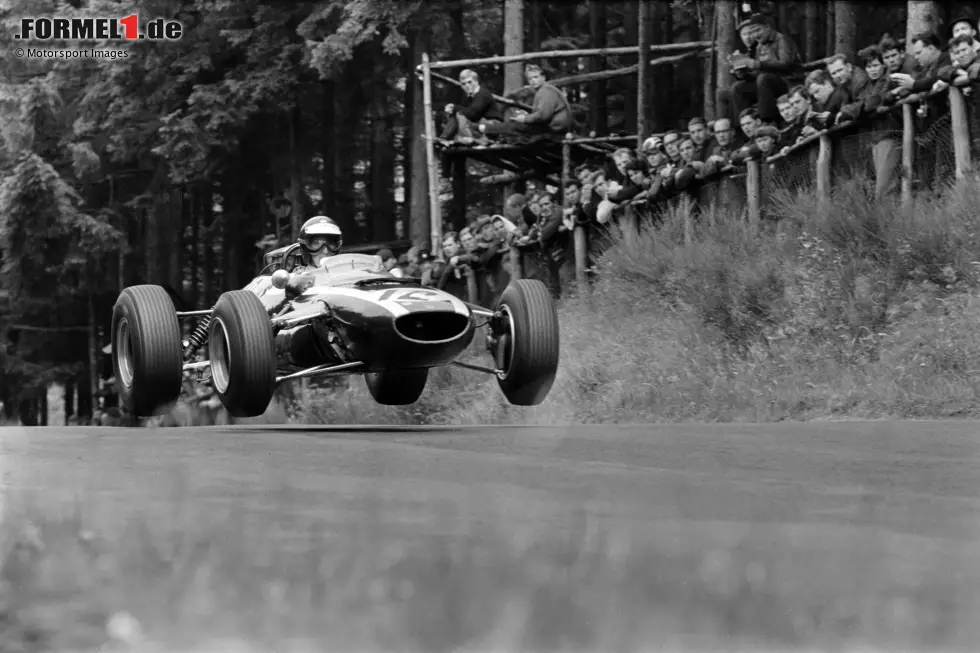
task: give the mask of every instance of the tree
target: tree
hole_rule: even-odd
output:
[[[939,24],[939,12],[937,3],[932,0],[908,0],[907,7],[906,32],[906,39],[908,43],[914,36],[922,32],[930,31],[934,31],[938,32]]]
[[[857,28],[856,7],[853,0],[835,0],[835,34],[834,53],[844,54],[852,61],[857,49]]]

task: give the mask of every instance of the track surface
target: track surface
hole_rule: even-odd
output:
[[[349,532],[369,530],[373,544],[420,543],[427,552],[433,536],[515,538],[569,533],[626,531],[627,549],[652,546],[661,552],[648,566],[669,564],[696,587],[704,571],[683,561],[688,553],[704,561],[726,551],[763,560],[778,585],[778,607],[766,617],[752,616],[755,602],[737,596],[723,614],[744,608],[757,631],[772,632],[771,619],[786,621],[808,609],[820,629],[840,629],[824,609],[805,607],[844,601],[850,606],[912,605],[891,617],[862,617],[861,627],[871,639],[897,639],[905,650],[927,641],[970,648],[980,637],[975,611],[980,603],[980,425],[976,422],[835,423],[816,424],[598,427],[356,428],[231,427],[172,429],[0,429],[0,508],[41,503],[46,514],[81,505],[88,523],[102,532],[126,526],[133,518],[181,533],[222,521],[222,515],[246,515],[248,532],[272,533],[276,552],[302,547],[312,527],[341,543]],[[626,608],[641,612],[652,608],[624,598]],[[483,591],[475,588],[472,594],[442,601],[471,601]],[[243,541],[255,539],[236,527],[232,536]]]
[[[600,427],[349,428],[233,427],[170,429],[0,429],[0,482],[5,496],[25,490],[48,501],[97,493],[111,504],[110,520],[125,521],[132,510],[146,511],[148,505],[169,509],[174,501],[204,509],[227,504],[245,505],[249,511],[294,511],[301,521],[319,519],[341,526],[362,517],[363,499],[370,496],[388,520],[404,524],[406,534],[436,514],[477,515],[484,506],[512,521],[539,525],[587,506],[592,514],[642,526],[659,519],[754,525],[770,523],[854,526],[966,544],[980,540],[980,422],[835,422],[818,424]]]

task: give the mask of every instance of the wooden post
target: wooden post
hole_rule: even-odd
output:
[[[586,280],[585,272],[586,264],[584,242],[584,229],[579,225],[575,225],[571,235],[573,239],[574,249],[575,279],[581,290],[584,287]],[[562,173],[561,178],[563,206],[566,200],[564,194],[572,177],[571,162],[571,133],[565,137],[562,147]],[[579,243],[579,239],[583,239],[581,249]]]
[[[957,180],[964,179],[971,166],[971,153],[970,128],[964,95],[961,89],[951,85],[949,89],[949,97],[951,116],[951,126],[955,160],[955,172]]]
[[[830,199],[832,187],[831,184],[831,171],[832,145],[830,135],[826,133],[822,133],[819,138],[819,150],[817,160],[816,181],[818,200],[822,205],[826,206]]]
[[[637,150],[641,148],[647,132],[647,103],[649,71],[649,61],[647,56],[640,55],[638,59],[637,80]],[[648,0],[639,0],[637,22],[638,52],[643,53],[649,49],[650,4]]]
[[[913,171],[915,148],[915,139],[914,110],[910,102],[902,105],[903,125],[902,152],[902,170],[901,189],[902,203],[905,210],[910,210],[912,206]]]
[[[761,204],[760,200],[761,190],[761,167],[762,163],[756,159],[750,159],[747,161],[746,188],[747,204],[749,225],[752,232],[757,232],[761,218]]]
[[[465,273],[467,290],[467,301],[474,304],[478,302],[478,288],[476,276],[476,271],[471,267],[467,266]]]
[[[431,251],[437,252],[441,246],[442,240],[442,226],[441,209],[439,199],[439,179],[434,148],[435,131],[434,118],[432,112],[432,87],[428,53],[424,52],[421,56],[422,60],[423,92],[423,104],[426,145],[425,149],[429,191]]]
[[[573,233],[573,237],[576,273],[576,281],[581,291],[587,287],[587,273],[588,253],[586,232],[584,225],[576,225]]]
[[[93,293],[88,291],[88,352],[90,395],[92,418],[96,416],[99,409],[99,382],[100,378],[98,360],[100,352],[97,333],[98,325],[98,320]]]

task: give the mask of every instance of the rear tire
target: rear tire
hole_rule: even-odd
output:
[[[156,285],[137,285],[123,289],[113,308],[111,327],[112,364],[120,403],[133,415],[140,417],[152,417],[160,407],[176,401],[182,391],[183,371],[182,346],[180,326],[172,299],[163,287]]]
[[[256,295],[247,291],[237,290],[223,293],[214,307],[208,335],[208,347],[213,387],[222,404],[232,417],[254,417],[264,414],[272,400],[276,384],[277,360],[271,322],[265,307]]]
[[[498,384],[508,401],[513,405],[526,406],[538,405],[546,399],[554,383],[560,356],[560,335],[556,305],[545,284],[540,281],[522,279],[513,281],[505,290],[496,309],[503,313],[507,330],[500,335],[495,354],[498,368],[504,370],[503,376],[498,376]]]
[[[407,405],[415,403],[420,397],[426,386],[428,374],[428,367],[419,369],[391,369],[376,373],[368,373],[364,375],[369,391],[377,403],[383,405]]]

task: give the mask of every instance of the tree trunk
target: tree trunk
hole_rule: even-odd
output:
[[[702,115],[709,120],[713,120],[716,116],[716,77],[715,72],[717,64],[717,57],[705,57],[703,61]],[[715,20],[714,1],[700,2],[701,27],[700,32],[702,41],[709,41],[717,44],[717,24]]]
[[[636,79],[628,76],[621,79],[617,85],[623,97],[625,103],[623,117],[624,123],[621,128],[625,133],[631,133],[635,131],[638,120],[637,111],[637,86]],[[636,46],[638,42],[638,33],[639,0],[626,0],[624,4],[624,46]],[[623,65],[629,66],[637,64],[637,58],[631,55],[623,57]]]
[[[215,223],[215,218],[213,208],[213,187],[207,182],[199,199],[202,225],[206,225],[204,237],[202,243],[203,250],[202,255],[202,287],[203,301],[202,308],[211,308],[215,300],[214,288],[216,248],[218,240],[218,227]]]
[[[835,53],[845,54],[850,62],[854,63],[857,44],[857,8],[853,0],[835,0]]]
[[[201,215],[199,208],[200,185],[197,185],[188,195],[188,202],[187,213],[191,222],[191,237],[188,249],[190,265],[190,287],[189,300],[195,309],[202,308],[200,280],[201,276],[201,245],[200,241],[201,231]]]
[[[590,83],[589,92],[589,104],[590,130],[599,135],[606,135],[608,130],[607,84],[604,80]],[[607,22],[607,6],[604,0],[589,0],[591,42],[589,47],[596,48],[606,48],[608,43]],[[598,57],[588,57],[590,72],[596,72],[603,69],[604,58]]]
[[[334,96],[336,92],[336,83],[331,80],[321,81],[321,143],[320,152],[323,163],[321,179],[321,191],[323,210],[325,214],[333,218],[337,214],[335,183],[332,164],[335,149],[332,138],[335,119],[334,110]],[[406,87],[412,88],[412,78],[410,74]]]
[[[530,9],[529,13],[530,15],[528,22],[528,37],[526,40],[529,52],[537,52],[541,50],[542,37],[543,9],[544,9],[542,0],[526,0],[525,7]]]
[[[819,59],[820,45],[820,19],[821,9],[819,0],[806,0],[804,4],[804,47],[805,61],[810,62]]]
[[[420,84],[413,76],[412,83],[419,85],[413,97],[413,116],[411,170],[411,197],[410,220],[408,234],[413,245],[423,248],[428,248],[431,239],[430,226],[429,197],[424,118],[423,95]],[[421,54],[427,51],[430,44],[430,31],[420,30],[416,33],[414,50],[416,57],[411,70],[421,63]]]
[[[524,0],[504,0],[504,56],[524,54]],[[504,94],[507,95],[524,86],[523,66],[522,62],[504,63]]]
[[[414,145],[419,135],[415,130],[414,119],[415,97],[421,84],[413,72],[416,60],[415,47],[415,36],[410,36],[407,47],[402,56],[402,70],[411,71],[407,74],[403,99],[403,108],[402,117],[403,131],[401,147],[403,197],[400,217],[405,235],[409,232],[408,226],[410,218],[410,211],[412,206],[413,158]]]
[[[637,60],[638,65],[636,80],[635,132],[638,139],[637,148],[641,145],[643,140],[649,133],[649,127],[652,99],[651,87],[652,83],[649,61],[645,55],[641,54]],[[636,27],[638,49],[641,53],[648,52],[652,34],[652,18],[651,3],[646,0],[639,0],[637,4]]]
[[[170,192],[169,223],[167,227],[169,255],[168,268],[170,275],[168,281],[173,288],[182,293],[184,284],[183,263],[183,251],[185,231],[184,189],[174,189]]]
[[[73,379],[68,379],[64,385],[63,396],[63,410],[65,418],[65,425],[69,425],[72,419],[75,415],[75,406],[76,384]]]
[[[715,19],[717,31],[715,57],[716,87],[719,91],[730,89],[733,82],[729,62],[729,58],[736,48],[736,11],[735,0],[718,0],[715,6]]]
[[[302,183],[300,169],[298,141],[300,126],[300,111],[298,103],[290,112],[289,131],[290,163],[290,176],[289,197],[291,205],[290,241],[295,242],[299,235],[299,231],[304,218],[303,209],[303,204],[301,196],[302,190]]]
[[[393,239],[395,232],[395,204],[394,191],[395,149],[391,135],[393,122],[389,107],[386,87],[379,84],[372,89],[374,97],[372,116],[372,132],[370,192],[369,197],[371,213],[370,230],[370,239],[374,241],[384,241]],[[376,59],[375,72],[375,79],[383,78],[385,71],[385,59],[380,56]]]
[[[88,376],[91,406],[90,410],[94,412],[98,407],[99,380],[98,365],[100,350],[97,334],[98,319],[94,297],[89,292],[88,301]]]
[[[159,232],[157,215],[159,200],[150,206],[143,208],[144,246],[145,283],[158,284],[162,280],[159,269],[159,256],[161,248],[159,240]]]
[[[454,230],[461,230],[466,225],[468,160],[464,157],[456,157],[453,163],[452,170],[452,203],[449,213],[449,218]],[[467,57],[465,41],[465,19],[463,2],[451,5],[450,12],[450,21],[452,30],[450,36],[450,55],[454,60]],[[532,1],[532,34],[537,33],[537,45],[535,49],[540,45],[540,25],[534,23],[540,19],[540,2]]]
[[[830,56],[834,54],[833,50],[835,46],[836,38],[836,33],[835,4],[835,0],[824,0],[826,21],[825,24],[825,35],[823,57]]]
[[[912,38],[919,33],[930,31],[939,31],[939,25],[938,21],[939,15],[938,6],[936,2],[932,0],[908,0],[907,7],[906,30],[906,44],[908,45]]]
[[[48,386],[46,384],[40,388],[38,395],[38,410],[40,426],[49,426],[49,420],[48,391]]]

